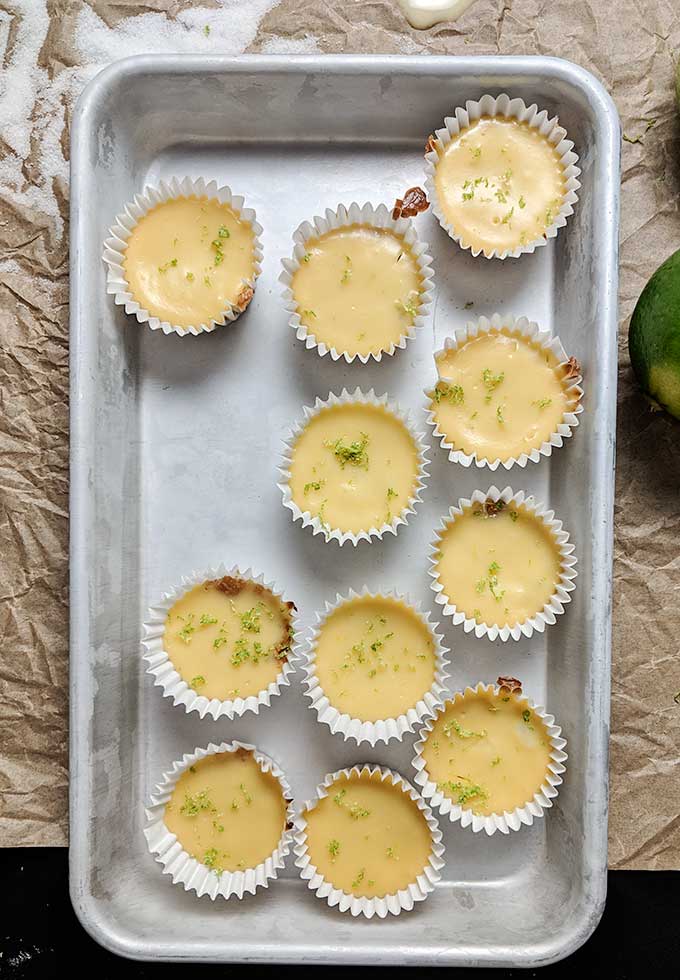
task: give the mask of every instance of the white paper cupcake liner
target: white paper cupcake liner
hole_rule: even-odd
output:
[[[511,811],[486,815],[474,814],[471,809],[462,807],[439,790],[437,783],[431,780],[422,753],[427,737],[433,729],[436,719],[429,720],[422,729],[419,740],[415,743],[413,765],[416,771],[415,782],[424,797],[444,818],[447,814],[451,822],[460,822],[462,827],[469,827],[475,832],[484,831],[489,836],[498,831],[505,834],[533,824],[534,819],[543,817],[545,810],[551,808],[558,793],[568,756],[564,751],[566,741],[561,735],[561,728],[555,724],[555,718],[522,693],[522,699],[527,705],[542,721],[546,727],[550,741],[550,760],[546,777],[540,788],[526,804]],[[479,682],[474,688],[467,686],[464,691],[455,693],[445,704],[443,710],[470,694],[494,691],[498,693],[502,687],[498,684],[486,684]]]
[[[164,648],[163,640],[165,623],[168,612],[174,603],[190,590],[203,582],[228,576],[250,581],[263,586],[285,603],[286,599],[274,583],[266,581],[262,574],[256,574],[249,568],[243,571],[236,566],[229,569],[221,564],[199,573],[193,572],[181,578],[181,584],[164,593],[158,603],[150,607],[143,628],[142,647],[144,651],[143,659],[147,666],[147,673],[154,677],[154,684],[162,689],[163,697],[172,698],[174,705],[182,705],[187,712],[197,712],[201,718],[208,716],[215,720],[224,716],[230,719],[241,716],[248,712],[258,713],[263,706],[269,706],[273,697],[280,694],[282,688],[289,685],[291,676],[295,670],[296,654],[295,650],[299,626],[297,612],[294,606],[291,610],[291,652],[283,663],[277,678],[256,695],[228,700],[207,697],[196,692],[178,672]]]
[[[514,118],[536,129],[555,147],[563,168],[565,184],[563,200],[554,220],[539,237],[530,242],[511,249],[500,250],[495,249],[485,258],[498,258],[517,257],[524,253],[531,253],[538,247],[545,245],[548,239],[553,239],[572,213],[578,196],[580,170],[578,166],[578,156],[573,150],[574,143],[567,139],[566,130],[559,125],[557,116],[550,119],[546,110],[539,110],[536,104],[528,106],[519,98],[512,99],[504,93],[496,97],[486,94],[478,101],[466,101],[465,108],[457,107],[453,115],[445,118],[443,128],[436,130],[434,136],[429,138],[425,155],[426,187],[433,210],[441,226],[461,248],[472,251],[473,256],[484,254],[482,248],[473,248],[464,242],[461,237],[445,216],[440,204],[435,186],[434,177],[440,154],[453,138],[483,116],[494,117]]]
[[[263,229],[257,221],[254,210],[244,207],[244,197],[234,195],[228,186],[219,187],[216,181],[205,182],[202,178],[195,180],[186,177],[182,179],[173,178],[168,181],[160,180],[157,186],[147,186],[141,194],[137,194],[116,217],[104,244],[103,259],[107,266],[107,293],[113,295],[116,305],[124,306],[126,314],[135,316],[139,323],[147,323],[152,330],[161,330],[166,334],[175,333],[180,336],[212,332],[216,327],[235,320],[247,307],[252,297],[256,281],[261,272],[262,248],[260,238]],[[228,305],[214,320],[186,327],[175,325],[154,316],[140,305],[130,290],[123,265],[128,240],[139,220],[149,211],[158,205],[172,199],[189,196],[206,197],[227,205],[243,220],[250,224],[254,233],[253,254],[255,272],[252,280],[243,280],[243,302],[239,305]]]
[[[365,765],[340,770],[328,775],[317,789],[316,798],[303,804],[294,822],[294,852],[296,856],[295,864],[300,870],[301,877],[320,899],[325,899],[329,907],[336,907],[342,912],[348,912],[354,917],[362,915],[369,919],[377,915],[381,919],[390,914],[397,916],[403,911],[410,911],[416,903],[425,900],[441,877],[440,871],[444,864],[442,834],[437,821],[429,807],[414,788],[398,773],[384,767]],[[432,846],[428,862],[419,876],[406,888],[380,898],[359,897],[336,888],[322,876],[311,862],[307,842],[305,811],[312,808],[321,799],[328,795],[328,789],[335,780],[343,776],[350,777],[368,773],[372,775],[380,772],[382,781],[389,780],[393,785],[401,788],[416,804],[425,817],[431,834]]]
[[[425,389],[427,422],[434,430],[433,434],[448,453],[449,460],[467,467],[474,463],[478,468],[487,467],[494,472],[500,465],[508,470],[516,465],[523,468],[530,462],[539,462],[541,457],[550,457],[553,449],[561,447],[565,439],[571,437],[572,431],[579,423],[578,416],[584,411],[581,401],[583,394],[581,371],[573,360],[575,374],[563,381],[564,391],[578,398],[573,411],[564,413],[562,420],[548,440],[529,452],[504,460],[496,459],[492,461],[486,458],[479,459],[476,453],[470,454],[456,448],[439,428],[435,413],[430,407],[429,389]],[[435,353],[435,366],[439,355],[463,346],[469,340],[479,335],[504,329],[521,335],[555,356],[560,367],[569,361],[559,337],[552,337],[549,332],[540,330],[537,324],[523,316],[516,318],[510,314],[496,314],[489,319],[483,316],[476,321],[469,321],[463,329],[455,331],[454,336],[446,338],[444,347]]]
[[[341,546],[349,541],[355,546],[363,540],[381,539],[385,533],[397,534],[399,527],[408,523],[409,516],[416,513],[416,505],[422,501],[422,493],[426,485],[429,463],[424,435],[415,429],[410,413],[403,411],[385,395],[378,397],[372,389],[365,393],[358,387],[351,393],[344,388],[339,396],[331,392],[325,401],[317,397],[313,407],[305,406],[303,410],[303,418],[295,423],[284,444],[282,464],[278,470],[282,478],[278,486],[282,493],[284,506],[292,512],[294,522],[301,519],[302,527],[311,527],[314,535],[322,534],[326,541],[335,540]],[[290,470],[295,442],[311,419],[327,408],[345,404],[363,404],[384,408],[403,423],[411,435],[418,454],[418,470],[414,493],[405,508],[388,523],[355,533],[325,527],[320,518],[312,515],[310,511],[303,511],[293,499],[290,487]]]
[[[562,522],[555,518],[554,511],[546,509],[544,505],[536,502],[533,496],[527,496],[524,491],[514,492],[509,486],[501,491],[493,485],[487,492],[475,491],[470,499],[461,498],[441,521],[429,550],[431,587],[435,594],[435,601],[443,607],[442,614],[451,617],[455,625],[462,625],[466,633],[473,632],[478,637],[486,636],[491,640],[519,640],[522,636],[529,637],[535,632],[543,633],[547,626],[556,623],[556,617],[564,612],[565,605],[571,601],[571,592],[575,589],[576,567],[577,560],[568,534],[563,528]],[[443,534],[453,521],[476,503],[484,505],[488,499],[494,503],[501,501],[507,506],[514,504],[516,508],[523,507],[543,523],[550,533],[560,557],[560,576],[550,600],[543,608],[523,622],[515,626],[479,623],[457,607],[445,592],[438,571],[437,555]]]
[[[316,623],[301,655],[302,668],[306,676],[302,681],[307,689],[304,695],[311,700],[310,707],[316,711],[319,722],[328,726],[332,734],[341,734],[346,741],[353,740],[358,744],[366,742],[373,746],[377,743],[396,739],[401,741],[405,733],[414,731],[414,726],[434,716],[442,705],[449,663],[446,655],[450,652],[443,644],[443,637],[437,630],[439,624],[431,622],[429,613],[422,611],[421,602],[414,603],[410,598],[393,591],[372,592],[365,586],[359,594],[351,588],[346,596],[336,595],[335,603],[326,602],[324,611],[316,614]],[[435,650],[435,676],[432,686],[412,708],[397,716],[373,722],[359,719],[338,711],[331,702],[321,686],[316,671],[316,645],[321,629],[330,615],[346,603],[361,597],[394,599],[410,609],[425,626],[433,639]]]
[[[304,341],[306,349],[315,349],[320,356],[329,354],[334,361],[343,357],[348,364],[357,359],[364,364],[370,360],[381,361],[383,354],[392,356],[396,350],[405,348],[408,341],[426,321],[434,292],[432,258],[428,253],[426,244],[420,241],[411,220],[405,218],[393,219],[390,210],[383,204],[376,207],[368,203],[361,206],[355,202],[347,206],[341,205],[334,211],[326,208],[325,217],[315,216],[311,222],[305,220],[293,234],[294,248],[292,257],[282,259],[283,271],[279,278],[284,287],[283,294],[285,307],[289,315],[289,323],[299,340]],[[306,244],[309,239],[325,234],[331,230],[357,224],[382,229],[390,229],[402,238],[415,258],[422,281],[418,311],[407,331],[386,350],[367,354],[353,354],[331,347],[317,338],[301,320],[292,289],[292,279],[306,252]]]
[[[195,891],[198,897],[208,895],[213,901],[219,896],[226,899],[235,896],[241,899],[246,893],[253,894],[259,888],[266,888],[284,866],[292,845],[294,812],[292,791],[282,771],[272,759],[249,744],[234,741],[217,744],[211,743],[205,748],[198,748],[193,753],[183,755],[182,759],[173,763],[172,768],[164,773],[145,810],[146,822],[144,832],[150,852],[163,867],[163,874],[171,874],[173,884],[181,884],[186,891]],[[279,782],[287,804],[285,828],[277,846],[269,857],[255,867],[242,870],[217,872],[190,856],[164,822],[165,808],[180,777],[192,765],[210,755],[235,752],[240,749],[252,752],[262,771],[271,773]]]

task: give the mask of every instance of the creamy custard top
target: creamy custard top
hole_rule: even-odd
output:
[[[440,380],[430,395],[430,405],[440,430],[454,447],[481,459],[505,461],[540,447],[556,430],[566,412],[574,411],[579,397],[566,389],[564,369],[553,354],[519,334],[502,330],[479,334],[457,348],[441,352],[435,360]]]
[[[479,623],[511,626],[522,623],[542,609],[552,596],[560,577],[560,555],[554,540],[543,522],[523,507],[503,506],[502,510],[489,513],[482,504],[474,504],[450,522],[441,539],[437,555],[437,569],[444,593],[457,608]]]
[[[418,451],[412,436],[402,421],[380,406],[357,404],[345,404],[324,408],[311,419],[294,444],[290,468],[290,486],[292,497],[303,512],[308,511],[319,518],[327,531],[334,529],[355,533],[391,522],[409,503],[415,493],[418,476]]]
[[[163,641],[164,649],[181,677],[199,694],[222,700],[231,700],[257,694],[277,679],[290,652],[292,639],[291,604],[283,603],[266,588],[256,583],[225,575],[222,579],[208,581],[193,588],[173,604],[166,617]]]
[[[542,719],[531,710],[523,697],[503,690],[499,693],[489,692],[475,692],[448,704],[444,713],[439,715],[425,741],[422,753],[430,779],[436,783],[440,791],[464,808],[482,815],[510,811],[523,806],[532,799],[547,777],[550,758],[550,738]]]
[[[483,116],[460,133],[440,152],[434,175],[435,186],[443,214],[465,245],[480,250],[486,255],[532,242],[541,237],[554,220],[563,200],[565,188],[564,171],[555,147],[534,128],[517,120]]]
[[[165,808],[164,822],[169,831],[175,834],[184,850],[201,863],[218,872],[243,870],[256,867],[274,852],[285,829],[287,805],[279,782],[272,774],[263,772],[250,751],[240,749],[233,753],[223,752],[198,761],[180,777]]]
[[[173,199],[158,205],[147,213],[132,230],[124,255],[123,267],[132,294],[142,307],[161,319],[177,326],[196,326],[217,318],[230,305],[245,307],[253,293],[245,284],[252,282],[255,274],[254,235],[251,225],[241,219],[231,207],[213,199],[191,196]]]
[[[409,330],[419,309],[422,283],[415,256],[402,237],[391,230],[358,225],[353,225],[330,231],[307,242],[306,253],[292,278],[292,290],[302,322],[316,338],[342,353],[366,355],[386,350]]]
[[[398,716],[416,705],[433,684],[435,675],[435,646],[431,633],[417,615],[404,603],[390,598],[362,596],[345,602],[330,614],[321,627],[316,645],[316,669],[320,684],[332,705],[339,711],[359,719],[372,722]]]
[[[407,887],[427,866],[432,845],[430,831],[423,813],[401,788],[393,786],[389,780],[381,781],[380,774],[340,776],[328,790],[328,795],[305,812],[310,861],[324,878],[345,893],[368,897],[382,897]]]

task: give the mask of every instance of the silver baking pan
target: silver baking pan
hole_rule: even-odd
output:
[[[82,924],[103,945],[126,956],[153,960],[305,963],[538,966],[567,955],[591,935],[605,902],[616,371],[619,130],[614,103],[593,76],[566,61],[547,58],[149,56],[120,61],[97,76],[77,103],[71,143],[71,897]],[[573,536],[579,559],[578,588],[565,616],[544,634],[512,644],[490,643],[447,626],[454,687],[507,674],[521,678],[528,693],[557,716],[569,741],[569,768],[555,808],[530,828],[490,839],[442,821],[447,854],[443,880],[424,905],[389,921],[358,921],[328,908],[307,889],[289,859],[283,878],[253,898],[212,903],[174,886],[147,852],[142,832],[143,805],[163,768],[194,747],[238,736],[277,758],[300,800],[308,797],[324,773],[362,760],[384,763],[411,777],[412,736],[399,745],[357,748],[319,727],[297,680],[269,709],[237,721],[203,721],[164,700],[141,668],[140,627],[147,605],[186,571],[224,562],[253,566],[283,585],[308,625],[325,600],[353,586],[394,587],[432,606],[425,553],[436,522],[454,500],[508,476],[455,466],[433,445],[430,483],[417,516],[394,539],[342,550],[292,524],[275,484],[282,439],[303,405],[348,385],[385,392],[423,417],[422,390],[433,374],[432,354],[448,333],[471,317],[499,310],[526,315],[558,334],[585,368],[585,413],[573,439],[550,459],[511,472],[512,484],[550,502]],[[583,171],[579,205],[556,241],[516,261],[476,260],[452,244],[429,213],[417,219],[420,234],[432,246],[437,276],[434,315],[407,349],[378,364],[346,365],[305,350],[287,324],[277,277],[297,223],[341,202],[392,202],[405,188],[423,181],[423,139],[452,108],[486,92],[506,91],[557,113],[577,146]],[[164,336],[130,320],[107,296],[100,247],[111,219],[145,182],[172,175],[214,178],[244,195],[264,227],[264,263],[254,302],[238,323],[199,337]]]

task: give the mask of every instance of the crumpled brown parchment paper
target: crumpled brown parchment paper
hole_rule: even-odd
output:
[[[680,423],[650,411],[631,380],[626,341],[628,320],[642,287],[657,265],[680,245],[680,121],[672,95],[673,58],[680,54],[680,8],[675,0],[477,0],[458,21],[420,32],[410,28],[395,0],[160,0],[0,0],[0,46],[3,50],[3,79],[0,83],[0,369],[2,408],[0,419],[0,577],[0,845],[67,843],[68,485],[68,120],[74,100],[88,78],[112,59],[145,51],[294,52],[298,51],[459,54],[553,54],[575,61],[603,80],[618,105],[624,132],[621,213],[620,372],[614,592],[614,650],[611,753],[610,867],[617,868],[680,869],[680,705],[673,700],[680,687]]]

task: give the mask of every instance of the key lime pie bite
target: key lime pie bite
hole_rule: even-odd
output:
[[[294,604],[284,600],[260,579],[243,576],[235,569],[216,578],[194,578],[194,584],[166,597],[162,605],[151,610],[152,620],[145,627],[146,660],[166,696],[171,696],[189,710],[207,711],[215,717],[222,713],[241,714],[246,710],[258,710],[260,704],[267,704],[294,668],[290,660],[295,637]]]
[[[414,790],[397,775],[387,770],[365,767],[338,772],[327,778],[317,800],[306,805],[296,823],[297,864],[313,889],[343,911],[351,909],[353,914],[396,913],[425,897],[438,877],[442,849],[437,824]],[[328,893],[329,884],[336,894]]]
[[[502,96],[495,100],[486,95],[479,103],[468,103],[466,111],[456,109],[456,116],[445,119],[445,127],[427,141],[426,154],[429,171],[428,187],[436,214],[444,228],[460,245],[488,258],[519,254],[543,243],[549,232],[552,238],[571,212],[578,186],[575,155],[563,129],[534,107],[527,109],[521,101]]]
[[[493,487],[486,499],[477,491],[471,501],[461,501],[443,521],[432,550],[432,587],[438,593],[436,601],[445,606],[443,611],[481,636],[484,631],[491,639],[517,639],[555,621],[555,615],[563,612],[576,576],[573,548],[560,522],[553,520],[552,512],[544,512],[521,494],[513,495],[509,488],[500,495]]]
[[[283,283],[292,325],[308,347],[315,346],[321,355],[329,351],[334,359],[343,356],[348,362],[357,357],[364,362],[403,347],[420,322],[430,302],[432,270],[424,246],[420,244],[409,220],[392,220],[384,205],[377,209],[367,205],[361,210],[356,205],[316,220],[316,228],[306,223],[295,233],[296,248],[293,259],[284,261]]]
[[[116,291],[116,302],[125,303],[127,312],[134,312],[140,322],[148,321],[152,327],[182,334],[210,331],[227,320],[234,320],[250,303],[260,267],[259,226],[252,211],[241,207],[242,199],[233,197],[227,187],[209,193],[204,184],[184,181],[163,185],[164,191],[146,192],[119,217],[106,244],[105,258],[109,265],[109,291]]]
[[[559,341],[538,333],[538,328],[524,319],[495,327],[494,322],[484,318],[460,339],[454,339],[434,357],[439,380],[428,393],[429,420],[454,460],[468,466],[471,461],[496,467],[500,462],[508,468],[515,461],[539,460],[541,454],[549,455],[578,422],[576,415],[580,410],[580,368],[573,358],[567,359]]]
[[[352,397],[345,391],[339,396],[331,395],[325,403],[318,400],[314,409],[305,409],[306,422],[296,427],[288,442],[284,466],[281,470],[286,482],[280,484],[285,504],[293,511],[294,519],[302,518],[304,526],[311,524],[315,533],[323,533],[327,540],[334,538],[340,543],[381,536],[387,529],[395,533],[420,498],[419,492],[424,485],[426,455],[421,436],[411,433],[409,420],[384,398],[376,399],[372,392],[364,395],[357,390]]]
[[[360,741],[388,740],[413,730],[413,723],[432,716],[433,710],[442,703],[441,697],[445,651],[438,636],[418,609],[397,595],[352,594],[327,608],[312,636],[307,657],[309,695],[321,721],[329,725],[332,731]]]
[[[146,837],[151,850],[173,880],[201,894],[241,897],[246,892],[253,893],[282,869],[292,838],[292,795],[283,774],[268,756],[243,743],[233,742],[207,746],[186,757],[165,774],[147,810]]]

